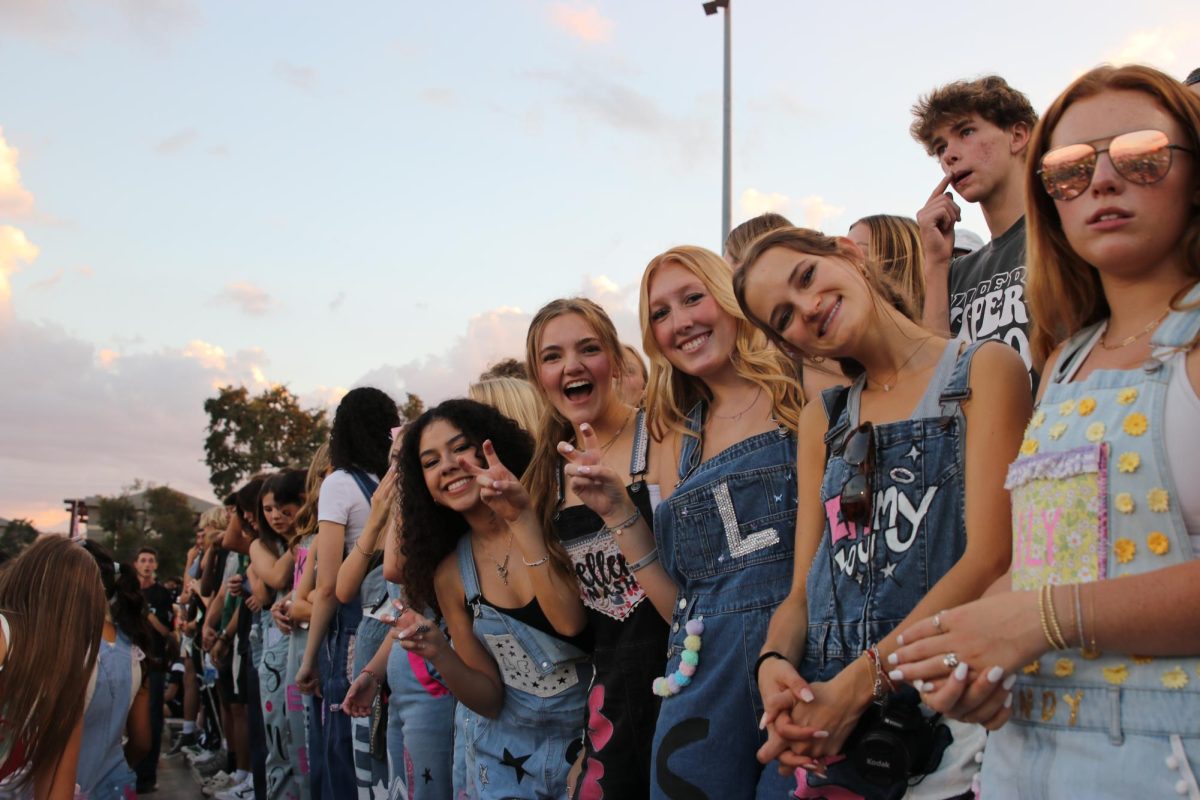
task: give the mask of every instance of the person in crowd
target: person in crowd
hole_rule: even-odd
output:
[[[1020,352],[1028,370],[1034,374],[1028,338],[1023,193],[1025,154],[1036,114],[1026,95],[1012,88],[1002,77],[992,75],[969,81],[957,81],[937,88],[914,104],[911,136],[936,158],[944,174],[916,218],[920,228],[924,255],[925,302],[920,316],[925,326],[938,334],[968,342],[996,338],[1006,342]],[[947,189],[953,189],[965,202],[979,203],[992,240],[980,250],[951,263],[955,226],[962,212]]]
[[[544,403],[528,380],[521,378],[506,377],[500,376],[481,380],[470,385],[467,393],[469,398],[494,407],[518,423],[521,427],[532,435],[536,433],[540,419],[544,411]]]
[[[166,641],[173,631],[174,623],[173,607],[174,597],[157,579],[157,552],[153,547],[143,546],[136,555],[135,567],[148,614],[148,620],[153,632],[149,654],[148,685],[150,708],[151,746],[141,762],[136,765],[137,781],[138,794],[152,792],[156,786],[164,717],[163,707],[166,676]]]
[[[0,568],[0,795],[7,797],[70,800],[74,797],[76,766],[79,758],[87,687],[97,663],[107,604],[96,561],[78,543],[61,536],[42,536]],[[55,631],[55,636],[45,636],[44,631]]]
[[[495,378],[501,377],[522,380],[528,380],[528,375],[524,363],[517,358],[509,357],[501,360],[493,364],[478,377],[478,382],[483,382]]]
[[[792,227],[791,221],[786,217],[775,212],[765,212],[741,223],[733,228],[727,236],[723,246],[723,257],[735,270],[741,266],[746,252],[755,239],[769,231],[781,228]]]
[[[364,530],[371,512],[370,501],[381,476],[386,472],[391,430],[399,425],[399,414],[394,400],[377,388],[361,387],[346,393],[336,411],[330,439],[330,459],[333,470],[321,485],[318,509],[317,564],[315,589],[310,593],[312,609],[308,643],[295,681],[303,693],[316,694],[319,680],[324,707],[324,770],[322,796],[335,797],[348,785],[371,785],[372,775],[369,766],[363,776],[356,775],[356,763],[369,764],[369,726],[365,720],[352,721],[347,715],[328,713],[331,705],[340,705],[354,675],[348,674],[353,665],[351,655],[364,610],[358,597],[347,603],[339,603],[335,591],[340,566]]]
[[[175,618],[180,638],[180,664],[182,673],[179,689],[181,706],[182,730],[163,757],[168,758],[184,752],[184,748],[196,748],[198,736],[197,725],[201,704],[198,676],[204,671],[199,661],[200,651],[195,645],[198,618],[203,614],[204,601],[200,593],[200,581],[207,544],[206,539],[211,529],[209,512],[218,510],[214,508],[200,515],[195,528],[196,536],[194,544],[188,551],[185,564],[183,590],[178,598],[183,612]],[[199,752],[194,749],[187,752]]]
[[[117,563],[108,549],[93,541],[85,541],[82,546],[94,559],[98,567],[107,602],[95,684],[86,710],[76,780],[82,793],[91,800],[122,800],[135,795],[137,779],[129,763],[139,763],[149,750],[151,743],[151,718],[145,666],[146,654],[152,652],[154,631],[149,622],[138,576],[130,565]]]
[[[660,571],[678,591],[667,609],[655,603],[671,622],[665,669],[650,685],[662,702],[654,734],[650,796],[659,798],[689,795],[731,798],[781,797],[788,785],[774,765],[765,769],[754,757],[765,737],[757,725],[762,712],[750,669],[774,606],[786,596],[789,587],[793,545],[787,534],[795,520],[795,430],[803,399],[799,369],[746,320],[733,297],[731,266],[717,254],[695,246],[671,248],[649,261],[640,283],[639,307],[644,349],[652,364],[645,405],[657,457],[654,479],[663,498],[654,513],[653,532],[658,561],[637,573],[646,583]],[[627,499],[603,515],[606,525],[617,527],[634,510]],[[584,477],[600,482],[606,471],[592,477],[590,467]]]
[[[433,665],[465,710],[456,734],[465,745],[461,790],[480,800],[518,796],[566,798],[566,777],[577,748],[591,673],[583,633],[586,620],[568,557],[540,527],[530,508],[513,506],[525,493],[512,471],[524,473],[533,455],[533,440],[520,426],[491,407],[469,400],[448,400],[425,412],[406,428],[399,458],[404,589],[408,604],[396,623],[400,645]],[[415,609],[429,609],[444,619],[455,647],[450,648],[441,628]]]
[[[954,243],[952,251],[952,260],[979,250],[984,247],[984,243],[979,235],[967,229],[956,226],[954,232]],[[923,314],[923,305],[915,307],[915,313]]]
[[[1015,352],[999,344],[966,344],[935,335],[911,319],[907,296],[850,241],[799,229],[782,229],[755,241],[735,282],[738,300],[749,318],[782,347],[837,360],[854,384],[826,392],[801,415],[795,560],[790,593],[776,611],[758,657],[757,677],[770,737],[759,758],[799,768],[799,797],[820,797],[837,787],[868,797],[898,797],[919,780],[919,797],[952,798],[970,790],[985,732],[981,727],[928,719],[915,690],[888,684],[886,659],[896,647],[897,624],[976,597],[1008,567],[1010,518],[1004,482],[1005,456],[1013,454],[1031,405],[1023,363]],[[902,763],[871,750],[872,738],[900,718],[907,720],[910,757]]]
[[[534,458],[523,480],[529,496],[518,501],[535,510],[537,522],[567,553],[592,634],[594,678],[589,695],[582,772],[575,794],[581,798],[618,797],[634,799],[649,796],[651,749],[660,698],[646,694],[654,679],[662,676],[668,632],[666,623],[675,599],[675,587],[659,565],[639,576],[634,574],[654,562],[654,543],[650,528],[658,487],[647,479],[654,464],[645,412],[624,400],[624,353],[613,324],[601,307],[587,299],[552,300],[535,314],[527,334],[526,365],[547,411],[540,424]],[[581,485],[563,470],[581,452],[587,452],[586,464],[612,477],[609,495]]]
[[[919,309],[924,306],[924,261],[921,245],[920,231],[916,221],[907,217],[888,215],[871,215],[858,220],[850,226],[847,237],[856,244],[870,262],[887,275],[908,295],[910,308]],[[955,247],[957,251],[959,243],[956,230]]]
[[[1196,68],[1187,76],[1184,82],[1187,87],[1195,94],[1200,95],[1200,68]]]
[[[631,345],[622,343],[622,365],[621,388],[623,401],[632,406],[637,406],[641,404],[649,376],[645,360],[639,351]]]
[[[982,790],[988,798],[1200,796],[1196,778],[1200,764],[1200,625],[1194,612],[1200,595],[1200,498],[1194,489],[1200,431],[1200,102],[1177,81],[1150,67],[1103,67],[1084,73],[1053,101],[1032,136],[1026,183],[1034,353],[1046,361],[1039,402],[1007,477],[1013,506],[1012,569],[983,598],[928,617],[904,630],[904,647],[895,653],[895,678],[924,686],[926,702],[950,716],[982,722],[993,729],[984,758]]]

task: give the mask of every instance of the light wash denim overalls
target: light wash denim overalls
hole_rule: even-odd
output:
[[[1184,369],[1184,358],[1166,359],[1188,345],[1200,330],[1200,310],[1170,313],[1151,338],[1155,358],[1132,370],[1096,370],[1080,382],[1072,379],[1099,333],[1097,325],[1080,332],[1065,347],[1025,435],[1020,457],[1010,467],[1007,484],[1013,495],[1013,590],[1034,591],[1042,586],[1093,582],[1149,572],[1188,562],[1196,557],[1179,509],[1179,492],[1195,492],[1200,485],[1198,476],[1170,475],[1165,467],[1164,395],[1174,369]],[[1073,651],[1051,651],[1021,674],[1014,689],[1013,718],[988,740],[981,784],[987,798],[1191,797],[1200,799],[1200,659],[1107,653],[1090,660]],[[1056,613],[1065,626],[1076,612],[1058,607]],[[1194,287],[1185,302],[1200,303],[1200,287]],[[1090,631],[1093,609],[1082,607]],[[1161,622],[1146,618],[1147,627]]]
[[[293,748],[287,714],[288,692],[287,662],[290,637],[281,633],[268,610],[264,610],[255,615],[259,646],[257,668],[260,691],[261,710],[265,734],[266,759],[265,764],[267,800],[299,800],[301,792],[296,763],[292,759]]]
[[[306,647],[308,636],[308,622],[294,625],[288,643],[286,702],[287,718],[290,735],[291,755],[301,800],[319,800],[322,769],[322,746],[320,708],[320,699],[302,694],[295,680]],[[310,534],[302,539],[294,549],[293,591],[299,587],[303,569],[316,536]]]
[[[383,577],[383,567],[381,562],[368,571],[360,585],[359,600],[363,615],[357,633],[354,651],[353,674],[355,678],[366,668],[382,644],[391,628],[381,620],[382,616],[391,614],[393,610],[388,601],[387,583]],[[360,788],[360,797],[383,798],[389,793],[389,770],[386,758],[375,758],[371,752],[371,716],[354,719],[356,777]]]
[[[766,736],[757,726],[763,710],[753,668],[774,610],[791,589],[796,505],[796,437],[783,427],[755,435],[733,445],[701,464],[704,403],[699,403],[688,414],[688,427],[696,435],[683,437],[677,489],[655,511],[654,532],[662,566],[679,588],[664,675],[673,674],[680,666],[688,621],[701,618],[704,626],[697,670],[689,685],[662,701],[653,744],[652,798],[786,798],[793,781],[778,774],[775,763],[764,767],[755,757]]]
[[[387,676],[390,692],[387,736],[391,778],[389,800],[449,800],[453,797],[452,768],[455,698],[441,682],[439,675],[428,661],[395,644],[389,653]],[[399,584],[387,582],[389,600],[403,600],[403,592]]]
[[[824,440],[829,452],[820,494],[827,523],[807,578],[808,632],[800,674],[809,682],[829,681],[870,647],[891,633],[940,579],[959,561],[966,549],[965,486],[966,422],[959,405],[970,397],[969,377],[974,355],[986,342],[973,343],[959,355],[960,341],[947,343],[924,394],[909,419],[873,425],[874,457],[872,516],[868,531],[841,517],[842,487],[859,471],[842,460],[845,442],[860,423],[860,402],[866,375],[860,376],[851,387],[833,387],[821,395],[830,423]],[[830,765],[828,782],[812,774],[798,796],[822,796],[833,784],[870,798],[911,797],[948,798],[968,792],[977,767],[973,758],[982,749],[985,732],[980,726],[946,722],[936,726],[936,750],[941,750],[940,766],[911,789],[904,784],[880,788],[856,773],[848,760]],[[899,693],[915,700],[915,690],[904,686]]]
[[[126,761],[123,748],[123,739],[134,693],[132,669],[134,648],[127,636],[118,629],[113,644],[101,640],[97,666],[97,677],[94,692],[84,714],[82,740],[77,770],[76,782],[88,800],[129,800],[136,797],[136,776]]]
[[[457,555],[467,604],[472,609],[474,633],[495,658],[504,687],[504,705],[497,719],[486,718],[461,706],[467,781],[475,784],[472,796],[478,800],[567,800],[566,784],[572,757],[579,747],[586,704],[586,691],[593,672],[586,655],[574,645],[536,629],[483,602],[469,535],[463,535],[458,542]]]

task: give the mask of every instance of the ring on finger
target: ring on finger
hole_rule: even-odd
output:
[[[950,651],[949,653],[945,654],[942,660],[945,667],[949,669],[953,669],[959,665],[959,660],[956,654]]]
[[[418,625],[414,632],[417,634],[422,634],[430,632],[431,628],[428,624],[421,623],[423,624]]]

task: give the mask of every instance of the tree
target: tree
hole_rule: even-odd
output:
[[[211,471],[210,481],[218,497],[225,497],[245,478],[266,469],[287,467],[306,468],[319,446],[329,437],[329,426],[325,409],[303,410],[297,399],[285,386],[275,386],[254,397],[250,396],[246,387],[223,386],[218,395],[205,401],[204,408],[209,417],[205,447],[205,462]]]
[[[425,409],[424,403],[420,397],[414,393],[408,392],[406,395],[406,401],[398,407],[401,421],[405,423],[413,421],[422,414]]]
[[[193,545],[196,516],[185,495],[167,486],[157,486],[137,480],[123,489],[120,495],[99,498],[99,522],[102,529],[108,534],[104,542],[120,563],[133,563],[139,549],[145,546],[153,547],[158,553],[159,573],[163,578],[181,575],[185,564],[187,550]]]
[[[31,520],[24,518],[18,518],[8,522],[6,526],[0,529],[0,563],[8,559],[16,557],[26,546],[34,541],[40,534]]]

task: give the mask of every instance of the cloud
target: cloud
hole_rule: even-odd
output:
[[[275,75],[295,88],[307,92],[311,92],[315,90],[318,77],[316,70],[306,67],[291,64],[285,61],[276,62],[274,70]]]
[[[60,267],[51,276],[30,284],[30,288],[39,291],[50,289],[59,283],[62,279],[65,273],[64,269]]]
[[[75,34],[94,34],[106,32],[106,26],[96,24],[95,12],[115,12],[117,22],[139,34],[148,43],[160,44],[165,34],[192,27],[199,21],[200,15],[195,5],[187,0],[112,0],[102,3],[66,0],[3,0],[0,4],[0,30],[34,35],[47,39],[56,39]]]
[[[1109,53],[1105,60],[1117,65],[1133,63],[1152,65],[1168,72],[1180,64],[1179,49],[1187,50],[1200,35],[1200,26],[1181,23],[1174,25],[1136,31],[1132,33],[1116,48]]]
[[[550,6],[550,18],[553,24],[579,40],[590,43],[606,42],[611,39],[614,27],[612,20],[604,17],[595,6],[578,6],[559,2]]]
[[[822,197],[815,195],[810,195],[800,199],[801,215],[800,225],[816,230],[823,231],[827,222],[838,217],[845,211],[844,207],[833,205],[825,201]]]
[[[420,94],[420,99],[428,105],[438,107],[448,107],[454,105],[457,100],[457,94],[454,89],[448,87],[438,86],[433,86],[422,90]]]
[[[209,147],[206,152],[207,154],[214,157],[228,157],[230,154],[230,148],[225,144]]]
[[[328,309],[331,311],[335,311],[342,306],[346,298],[346,291],[340,291],[328,305]]]
[[[154,151],[161,155],[172,155],[181,152],[191,145],[197,137],[197,131],[193,128],[186,128],[163,139],[154,145]]]
[[[791,202],[787,196],[779,193],[765,193],[753,188],[748,188],[740,195],[740,204],[744,218],[750,218],[769,212],[774,212],[786,215]]]
[[[26,216],[33,210],[34,197],[23,185],[18,167],[19,151],[8,143],[3,134],[3,128],[0,128],[0,216]]]
[[[22,230],[11,226],[0,225],[0,324],[11,314],[11,299],[12,293],[10,276],[19,270],[22,264],[32,263],[40,252],[38,247],[30,242]]]
[[[265,314],[275,305],[274,301],[265,290],[251,283],[242,281],[236,281],[228,284],[212,299],[215,304],[227,303],[235,305],[244,313],[256,316]]]

